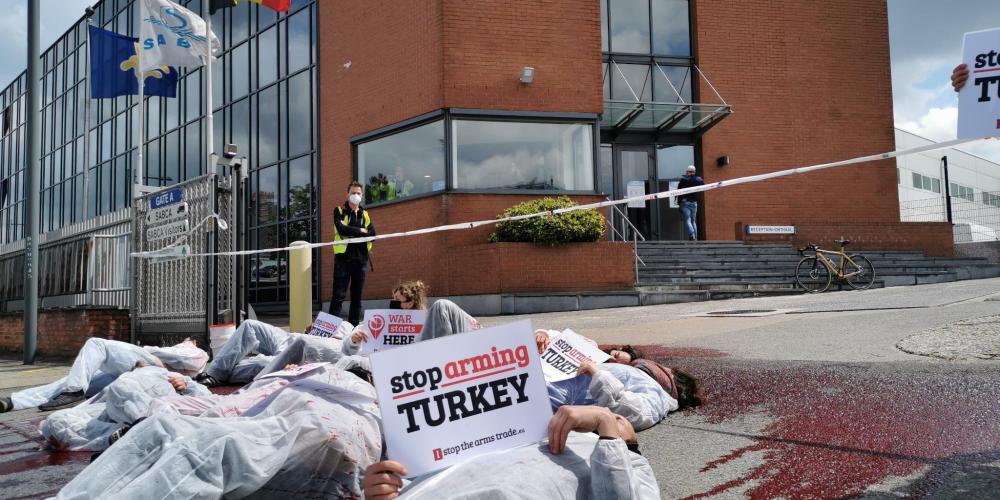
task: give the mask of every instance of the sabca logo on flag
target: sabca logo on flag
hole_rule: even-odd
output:
[[[163,66],[200,66],[207,62],[209,42],[213,55],[221,49],[218,38],[208,30],[204,20],[189,10],[168,0],[142,0],[141,9],[141,69],[146,70]]]

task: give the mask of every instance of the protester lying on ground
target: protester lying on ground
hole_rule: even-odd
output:
[[[689,374],[675,368],[668,368],[648,360],[639,360],[630,365],[615,363],[585,363],[581,365],[577,376],[567,380],[546,383],[553,410],[565,405],[595,405],[604,407],[625,418],[638,430],[643,430],[657,424],[670,412],[680,409],[699,406],[702,401],[699,382]]]
[[[455,303],[446,299],[438,299],[428,309],[420,340],[427,340],[480,329],[482,327],[477,320],[463,310]],[[355,356],[361,351],[362,345],[371,336],[366,325],[362,324],[355,328],[350,337],[346,338],[344,344],[344,352]]]
[[[49,447],[57,449],[101,451],[108,447],[116,433],[146,416],[153,400],[164,397],[180,395],[193,396],[206,396],[211,394],[208,389],[187,377],[159,367],[150,366],[139,368],[121,375],[96,396],[78,406],[53,412],[40,425],[39,429]]]
[[[612,362],[624,364],[629,364],[643,357],[642,353],[631,345],[623,345],[616,347],[611,347],[600,349],[612,357],[606,362]],[[549,346],[553,337],[557,336],[561,332],[554,330],[539,329],[535,331],[535,341],[539,354],[542,354]],[[598,343],[592,339],[581,335],[581,337],[597,347]]]
[[[347,342],[334,338],[321,337],[309,335],[298,335],[277,355],[272,358],[270,362],[265,365],[254,378],[286,369],[290,365],[302,365],[325,362],[333,363],[338,367],[346,370],[356,367],[360,367],[366,370],[371,371],[370,360],[366,357],[344,354],[348,350],[346,346]]]
[[[627,421],[604,408],[596,407],[562,406],[550,419],[548,442],[479,456],[441,471],[418,478],[404,486],[405,466],[395,461],[383,461],[369,466],[363,480],[365,500],[378,500],[396,498],[414,499],[465,498],[495,498],[654,499],[659,498],[659,489],[649,462],[638,453],[638,444],[635,431]]]
[[[62,489],[57,499],[123,498],[242,498],[246,496],[296,498],[360,498],[362,472],[379,458],[382,447],[380,420],[373,387],[352,373],[326,366],[284,385],[234,418],[209,418],[172,414],[155,414],[142,420]]]
[[[37,407],[44,411],[66,408],[77,404],[99,391],[91,388],[93,382],[99,380],[105,385],[118,376],[140,366],[155,366],[164,367],[179,373],[196,373],[202,370],[209,357],[189,339],[172,347],[138,346],[123,342],[98,338],[89,338],[75,359],[67,376],[47,385],[14,392],[10,398],[0,398],[0,412]]]
[[[254,367],[263,368],[268,364],[254,361],[244,363],[244,358],[251,354],[275,356],[282,352],[295,339],[303,335],[299,333],[290,333],[278,327],[256,320],[245,320],[220,349],[204,372],[196,377],[197,381],[210,387],[227,383],[236,384],[246,382],[258,373],[252,373]],[[344,321],[338,328],[337,334],[345,336],[354,326]],[[233,376],[239,365],[241,369],[239,378]]]

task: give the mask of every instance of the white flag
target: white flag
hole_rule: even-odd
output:
[[[208,31],[205,21],[193,12],[168,0],[142,0],[140,13],[141,17],[140,44],[142,51],[140,59],[142,70],[156,69],[162,66],[199,66],[205,64],[208,57],[208,42],[210,38],[213,55],[220,50],[220,43],[216,36]]]

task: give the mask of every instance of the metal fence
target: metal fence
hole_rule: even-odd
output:
[[[122,308],[128,307],[130,290],[129,257],[130,247],[129,238],[131,225],[127,222],[118,222],[99,227],[84,228],[60,239],[50,238],[39,246],[39,294],[42,307],[100,306]],[[0,256],[0,274],[8,278],[0,281],[0,311],[14,311],[22,308],[23,289],[24,259],[23,249]]]
[[[963,243],[1000,241],[1000,192],[978,192],[964,197],[950,196],[950,210],[951,220],[954,226],[954,243]],[[905,222],[947,222],[949,218],[949,208],[943,196],[932,198],[900,202],[900,219]]]

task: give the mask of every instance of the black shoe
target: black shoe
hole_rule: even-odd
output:
[[[39,410],[44,411],[56,410],[71,407],[81,402],[85,399],[84,393],[81,389],[80,391],[68,392],[63,392],[53,399],[46,403],[38,406]]]
[[[222,384],[218,380],[204,372],[202,372],[195,376],[194,380],[199,383],[207,387],[212,387],[217,386]]]
[[[133,427],[145,419],[147,417],[143,417],[138,419],[134,422],[118,429],[109,436],[109,446],[112,445],[119,440]]]
[[[697,239],[693,236],[690,236],[689,239],[689,241],[694,241]]]
[[[90,462],[92,463],[104,452],[99,451],[94,453],[93,453],[90,458]]]
[[[10,397],[2,397],[0,400],[0,413],[5,413],[13,410],[13,405],[12,401]]]

